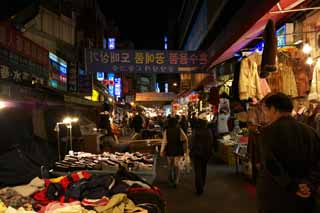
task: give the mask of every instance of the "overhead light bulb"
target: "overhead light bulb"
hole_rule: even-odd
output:
[[[302,50],[305,54],[309,54],[312,50],[312,47],[307,43],[305,43]]]
[[[63,119],[63,123],[66,124],[73,122],[71,121],[73,120],[69,117],[67,117]]]
[[[2,109],[6,107],[6,105],[4,101],[0,101],[0,109]]]
[[[312,65],[313,64],[313,60],[312,57],[308,57],[307,61],[305,62],[309,65]]]

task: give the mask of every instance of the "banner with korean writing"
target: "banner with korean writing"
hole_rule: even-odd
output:
[[[14,53],[27,58],[36,63],[48,69],[49,65],[49,61],[48,57],[49,53],[46,49],[40,46],[24,36],[19,32],[12,27],[9,23],[5,22],[0,22],[0,46],[5,48],[9,50]]]
[[[85,54],[86,69],[91,72],[116,72],[139,73],[169,73],[192,72],[204,72],[201,68],[208,63],[208,55],[206,52],[194,51],[162,51],[152,50],[148,51],[144,50],[116,50],[94,49],[86,49]]]

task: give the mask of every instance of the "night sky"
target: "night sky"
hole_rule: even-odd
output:
[[[101,8],[106,17],[111,17],[115,19],[116,23],[119,27],[121,39],[130,40],[135,43],[135,49],[163,49],[164,45],[163,40],[164,35],[167,34],[168,30],[169,10],[173,10],[175,11],[179,10],[179,3],[181,6],[181,0],[136,0],[134,1],[130,0],[99,0]]]
[[[164,43],[163,39],[168,31],[169,14],[173,17],[177,19],[183,0],[97,0],[100,6],[107,19],[114,19],[120,31],[120,39],[132,41],[135,45],[135,49],[164,49]],[[6,19],[17,12],[33,3],[40,2],[40,0],[1,0],[0,17],[1,20]]]

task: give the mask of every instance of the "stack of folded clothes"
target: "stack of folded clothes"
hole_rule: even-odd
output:
[[[119,165],[120,165],[132,171],[151,171],[153,167],[154,160],[154,156],[152,154],[138,153],[140,152],[131,153],[125,152],[127,153],[117,153],[119,152],[113,153],[105,152],[102,154],[94,154],[81,152],[77,152],[72,155],[66,155],[64,160],[55,163],[55,170],[67,172],[71,171],[88,170],[117,170]]]

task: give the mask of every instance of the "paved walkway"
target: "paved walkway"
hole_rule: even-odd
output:
[[[167,202],[167,207],[168,213],[212,213],[256,213],[255,190],[254,186],[245,181],[243,177],[235,174],[235,170],[224,165],[209,164],[208,169],[207,184],[203,196],[197,196],[195,193],[193,179],[193,174],[186,174],[182,177],[181,182],[177,189],[170,188],[167,183],[167,178],[166,163],[164,159],[160,159],[158,165],[157,178],[154,184],[161,189]]]

